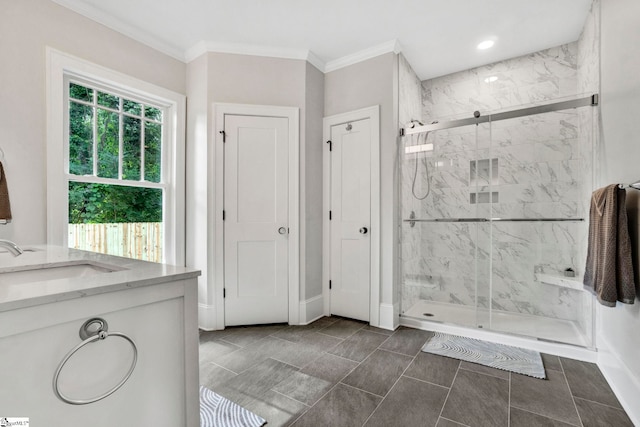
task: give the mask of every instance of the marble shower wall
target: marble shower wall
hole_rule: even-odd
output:
[[[402,154],[402,218],[407,219],[413,211],[418,218],[587,218],[589,197],[592,190],[593,107],[583,107],[579,109],[561,111],[433,132],[426,136],[404,138],[407,145],[433,144],[433,150],[415,154]],[[449,303],[472,305],[488,308],[491,300],[492,309],[587,322],[580,291],[548,285],[537,281],[533,270],[560,275],[569,266],[581,274],[584,266],[587,231],[587,222],[505,222],[485,223],[417,222],[413,228],[407,222],[402,225],[403,290],[402,307],[405,311],[418,300],[430,300]],[[422,82],[422,121],[426,123],[472,117],[474,110],[487,114],[575,97],[584,92],[598,92],[593,87],[593,72],[597,70],[596,31],[589,25],[598,21],[590,16],[580,41],[528,55]],[[481,165],[492,165],[488,172],[479,170]],[[494,203],[475,203],[482,197]],[[477,160],[477,176],[470,164]]]
[[[472,117],[476,109],[482,114],[512,109],[516,107],[576,96],[577,90],[577,65],[578,43],[574,42],[527,55],[428,80],[422,82],[423,90],[423,118],[430,123],[434,120],[447,120]]]
[[[402,128],[408,126],[412,120],[421,120],[422,114],[422,83],[411,66],[401,53],[398,57],[398,87],[399,99],[398,112],[399,126]],[[420,241],[420,233],[408,233],[400,232],[400,250],[398,251],[399,263],[403,270],[420,271],[421,256],[419,251]],[[406,184],[410,178],[410,173],[404,153],[404,148],[405,138],[399,138],[398,148],[400,152],[398,156],[400,160],[400,179],[402,184]],[[401,209],[400,216],[401,220],[408,217],[405,204],[401,203]],[[407,195],[403,192],[400,198],[404,199]],[[406,226],[402,222],[401,227]],[[402,289],[401,294],[406,293]]]
[[[399,54],[398,58],[399,64],[398,76],[399,108],[399,118],[400,126],[404,127],[412,120],[422,120],[422,83],[411,66],[403,55]]]

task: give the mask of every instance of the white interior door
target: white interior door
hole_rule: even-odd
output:
[[[224,115],[225,142],[224,147],[224,271],[225,297],[224,302],[225,326],[287,322],[288,318],[288,157],[288,119],[280,117],[266,117],[235,115]]]
[[[330,227],[330,249],[331,253],[330,266],[331,289],[330,294],[330,310],[333,314],[369,322],[370,304],[371,208],[371,165],[370,161],[371,133],[370,119],[364,119],[345,124],[331,126],[331,178],[330,201],[331,216]]]

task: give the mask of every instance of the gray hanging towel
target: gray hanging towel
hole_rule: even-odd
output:
[[[626,192],[615,183],[606,187],[596,190],[592,195],[590,209],[587,259],[584,278],[584,284],[586,288],[595,293],[599,302],[604,306],[614,307],[617,301],[628,304],[634,304],[636,295],[632,262],[630,238],[628,228],[625,202]]]
[[[0,220],[5,220],[8,222],[12,219],[8,189],[6,177],[2,163],[0,161]]]

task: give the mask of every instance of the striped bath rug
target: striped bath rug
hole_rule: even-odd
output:
[[[476,339],[445,334],[436,332],[434,336],[428,340],[421,350],[425,352],[457,359],[517,373],[545,380],[546,376],[540,353],[535,351],[493,343]]]
[[[219,395],[205,387],[200,386],[200,427],[258,427],[263,426],[266,422],[264,419]]]

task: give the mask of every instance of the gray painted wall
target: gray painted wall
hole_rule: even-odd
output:
[[[321,206],[322,202],[321,175],[322,100],[324,75],[305,61],[221,53],[208,53],[187,64],[187,73],[189,80],[187,94],[189,101],[187,135],[187,253],[188,265],[203,270],[203,275],[199,282],[199,303],[210,306],[214,305],[213,261],[214,257],[212,210],[211,201],[215,187],[215,161],[213,149],[218,126],[215,122],[214,103],[228,103],[298,107],[300,111],[300,239],[301,254],[300,261],[300,290],[301,300],[321,294],[321,257],[316,255],[321,252]]]
[[[201,269],[202,274],[198,279],[199,290],[198,295],[199,303],[205,305],[213,305],[213,293],[208,293],[209,272],[212,268],[214,260],[209,254],[207,236],[213,232],[214,223],[210,224],[208,219],[209,213],[213,208],[210,204],[208,190],[213,177],[213,170],[209,166],[213,152],[209,147],[209,131],[211,114],[209,107],[207,88],[208,76],[208,60],[206,54],[187,64],[187,136],[185,157],[186,161],[186,203],[185,210],[186,232],[186,265]]]
[[[640,56],[637,51],[640,44],[640,3],[636,0],[623,0],[611,1],[602,1],[601,20],[601,87],[602,147],[599,155],[601,171],[599,186],[617,182],[630,183],[640,179],[640,141],[638,124],[640,115]],[[633,305],[618,304],[615,308],[599,307],[598,344],[603,344],[627,366],[634,376],[635,383],[640,386],[640,361],[638,357],[640,346],[640,300]],[[634,267],[636,274],[636,286],[640,282],[638,278],[640,259],[640,214],[640,192],[633,190],[627,190],[627,204],[634,257]],[[637,409],[637,395],[628,402],[634,402]],[[640,417],[640,413],[636,413],[636,422]]]
[[[301,243],[301,259],[305,260],[301,265],[301,276],[306,284],[301,290],[301,302],[322,294],[322,202],[322,158],[323,142],[322,138],[324,106],[324,74],[307,62],[306,66],[305,115],[305,142],[301,149],[301,157],[304,161],[304,172],[301,172],[301,217],[305,217],[306,221],[301,224],[301,234],[304,238],[304,245]]]
[[[380,193],[381,245],[380,275],[381,279],[381,304],[394,304],[394,291],[393,287],[396,262],[397,243],[397,206],[396,160],[397,153],[396,146],[397,122],[396,102],[397,96],[397,54],[387,53],[347,67],[327,73],[325,77],[325,103],[324,116],[330,116],[376,105],[380,105],[380,136],[381,140],[380,157],[381,195]]]

